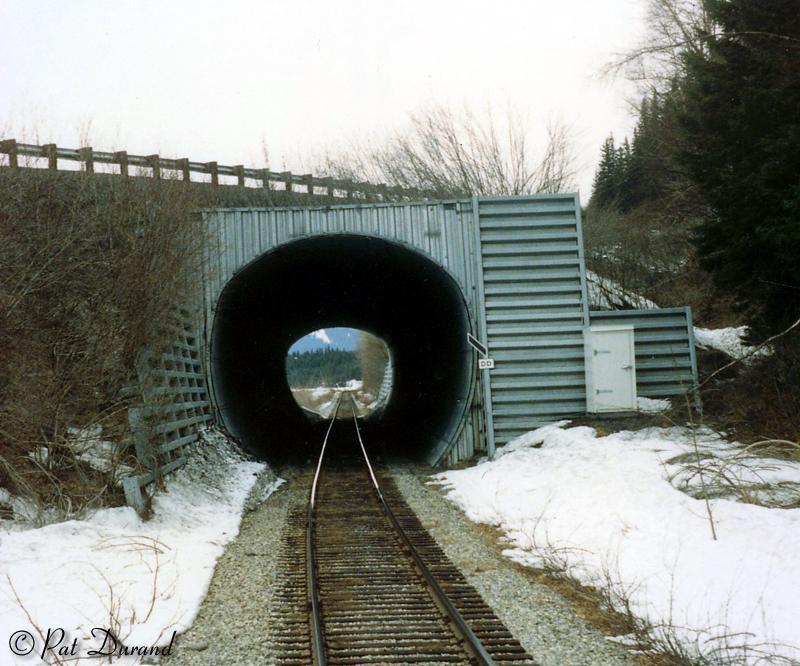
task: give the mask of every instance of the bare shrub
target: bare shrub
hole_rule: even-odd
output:
[[[138,354],[145,349],[156,349],[168,342],[169,334],[163,326],[176,306],[196,287],[193,277],[200,267],[204,237],[201,220],[191,212],[197,204],[190,189],[177,182],[152,182],[75,173],[53,175],[30,171],[0,173],[0,425],[0,485],[35,502],[40,508],[55,507],[67,515],[89,506],[122,501],[113,470],[98,470],[75,453],[75,432],[100,425],[103,438],[122,446],[128,434],[126,409],[137,396],[134,368]]]
[[[692,218],[685,218],[643,206],[629,213],[590,206],[586,213],[584,227],[587,268],[603,278],[617,284],[632,296],[628,302],[619,302],[617,307],[630,308],[642,307],[638,298],[642,297],[662,307],[691,305],[695,320],[709,326],[727,326],[735,323],[730,299],[713,288],[709,275],[699,267],[692,243]]]
[[[800,459],[796,443],[800,441],[800,425],[796,416],[800,413],[800,393],[797,388],[800,375],[800,334],[796,330],[774,343],[772,353],[759,356],[719,374],[731,360],[717,361],[711,365],[703,364],[703,354],[699,357],[701,361],[702,396],[705,416],[707,420],[743,442],[768,441],[761,452]]]
[[[575,166],[568,129],[559,123],[548,127],[546,142],[535,151],[522,114],[510,110],[501,120],[489,109],[482,117],[467,109],[458,112],[446,107],[432,106],[411,114],[407,126],[385,140],[355,146],[339,154],[326,157],[318,170],[337,177],[358,180],[368,180],[420,191],[431,197],[475,195],[512,195],[542,192],[559,192],[574,188]]]

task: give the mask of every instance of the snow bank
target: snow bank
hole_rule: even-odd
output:
[[[671,408],[671,402],[667,399],[655,399],[639,396],[637,399],[637,409],[639,412],[652,414],[667,411]]]
[[[753,347],[747,345],[742,341],[747,331],[747,326],[741,326],[716,329],[707,329],[699,327],[694,328],[695,343],[698,347],[704,349],[716,349],[735,359],[739,359],[753,352]],[[763,355],[770,352],[765,348],[756,352],[753,356]]]
[[[219,433],[206,433],[187,464],[167,480],[168,492],[158,494],[153,501],[154,518],[144,523],[130,507],[100,510],[86,520],[75,520],[24,531],[11,531],[0,523],[0,664],[15,663],[7,644],[12,632],[24,629],[38,635],[25,614],[41,629],[62,628],[88,650],[99,647],[90,640],[89,632],[93,627],[110,628],[129,645],[150,645],[169,642],[174,629],[181,633],[192,623],[208,588],[218,557],[238,532],[245,499],[265,465],[247,460]],[[265,497],[282,482],[273,478]],[[31,663],[30,658],[19,657],[19,663]]]
[[[800,509],[776,509],[717,498],[710,502],[718,538],[713,541],[704,502],[677,488],[689,489],[699,481],[691,465],[702,458],[739,456],[739,450],[709,430],[699,430],[699,457],[687,428],[649,429],[600,437],[589,427],[564,428],[563,422],[528,433],[499,449],[495,459],[464,470],[444,472],[433,477],[446,486],[449,497],[474,521],[500,526],[511,542],[506,554],[525,565],[542,565],[556,560],[581,581],[605,588],[610,579],[616,592],[629,596],[632,611],[655,626],[668,625],[686,648],[702,654],[716,649],[754,664],[759,655],[737,646],[743,642],[797,659],[800,654]],[[800,486],[800,465],[769,460],[770,473],[755,472],[753,482]],[[736,475],[732,465],[725,470]]]

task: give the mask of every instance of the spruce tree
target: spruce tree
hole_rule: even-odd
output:
[[[800,316],[800,15],[797,0],[707,0],[706,8],[718,26],[716,35],[708,35],[706,52],[685,54],[686,78],[683,83],[684,107],[679,120],[685,136],[681,158],[714,214],[698,228],[697,247],[701,262],[713,275],[718,286],[734,295],[756,339],[781,330]]]
[[[613,206],[616,201],[618,191],[617,186],[618,177],[617,172],[617,154],[613,136],[609,136],[603,144],[601,151],[601,157],[595,177],[593,187],[593,203],[600,208],[607,208]]]

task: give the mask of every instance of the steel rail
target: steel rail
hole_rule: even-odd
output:
[[[307,513],[306,536],[306,575],[311,617],[312,650],[316,666],[327,666],[327,656],[321,610],[319,585],[317,578],[317,562],[315,540],[315,510],[317,487],[327,444],[341,404],[341,394],[340,394],[331,417],[323,442],[312,485]]]
[[[360,448],[372,482],[384,512],[410,554],[420,572],[433,592],[437,601],[447,614],[464,640],[467,649],[481,666],[496,666],[496,663],[438,582],[403,529],[384,497],[374,472],[365,448],[358,423],[355,406],[355,401],[350,395],[353,407],[353,417]]]

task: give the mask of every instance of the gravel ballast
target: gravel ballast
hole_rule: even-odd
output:
[[[577,616],[571,605],[554,590],[530,579],[512,562],[501,555],[498,548],[487,541],[480,527],[468,520],[458,508],[446,499],[442,490],[428,483],[431,470],[420,466],[401,466],[391,469],[398,488],[439,545],[537,662],[545,666],[629,666],[633,663],[621,647],[606,640],[602,634]],[[253,501],[243,518],[238,538],[230,544],[219,561],[207,595],[192,627],[177,639],[172,655],[161,662],[172,665],[221,664],[272,664],[275,660],[270,650],[273,606],[282,580],[277,556],[281,550],[287,515],[294,508],[303,506],[307,499],[308,471],[287,469],[280,474],[288,481],[264,502]]]
[[[497,547],[487,543],[479,527],[465,516],[460,509],[446,499],[444,492],[439,486],[429,484],[431,469],[416,466],[397,466],[392,469],[396,484],[408,503],[452,562],[457,566],[521,644],[543,666],[630,666],[635,663],[620,646],[611,642],[577,615],[571,604],[551,588],[530,579],[509,559],[501,555]]]
[[[177,638],[173,654],[161,662],[169,665],[232,664],[270,664],[274,661],[270,653],[269,631],[271,626],[270,614],[271,606],[280,583],[280,575],[277,557],[283,542],[283,530],[288,512],[299,503],[304,503],[307,497],[306,483],[295,483],[296,477],[304,478],[304,472],[289,469],[279,473],[287,481],[263,502],[255,491],[248,502],[237,539],[230,544],[218,562],[208,593],[191,628]]]

